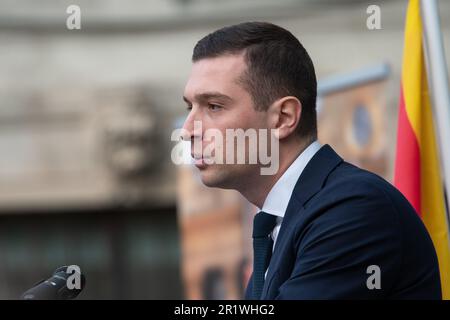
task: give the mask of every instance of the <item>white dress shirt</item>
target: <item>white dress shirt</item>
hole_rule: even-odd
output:
[[[276,242],[283,218],[295,186],[301,174],[308,163],[311,159],[321,147],[321,144],[316,140],[307,147],[288,168],[274,185],[268,194],[260,211],[277,216],[277,222],[271,234],[274,244],[274,248]]]

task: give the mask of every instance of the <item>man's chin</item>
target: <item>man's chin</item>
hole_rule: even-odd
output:
[[[200,172],[200,177],[203,184],[208,187],[215,188],[229,189],[230,187],[226,187],[226,183],[224,178],[219,176],[217,173],[213,172],[215,170],[209,166],[207,166],[203,168],[199,168]]]
[[[213,177],[209,176],[203,172],[200,173],[202,183],[207,187],[216,188],[222,188],[220,181],[219,181]]]

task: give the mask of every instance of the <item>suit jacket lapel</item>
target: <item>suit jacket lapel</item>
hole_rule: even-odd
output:
[[[275,297],[267,297],[269,287],[271,280],[275,273],[281,257],[280,249],[284,246],[285,241],[287,241],[286,234],[289,234],[290,229],[295,227],[293,220],[303,209],[308,200],[312,198],[315,194],[321,190],[327,177],[335,167],[343,161],[341,157],[328,145],[324,145],[317,152],[309,162],[300,176],[295,186],[285,213],[277,239],[272,257],[269,264],[267,276],[264,285],[261,299],[272,299]]]

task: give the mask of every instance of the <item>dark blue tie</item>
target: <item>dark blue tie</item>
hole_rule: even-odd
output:
[[[273,241],[270,235],[276,224],[276,216],[268,214],[264,212],[260,212],[255,215],[253,223],[253,247],[254,251],[253,274],[253,286],[252,299],[261,299],[262,291],[264,284],[266,270],[269,264],[272,253]]]

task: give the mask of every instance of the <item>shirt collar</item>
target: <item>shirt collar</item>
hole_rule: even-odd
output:
[[[294,188],[302,172],[310,160],[321,147],[321,144],[316,140],[307,147],[294,161],[277,181],[270,191],[265,200],[261,211],[283,218],[292,194]]]

